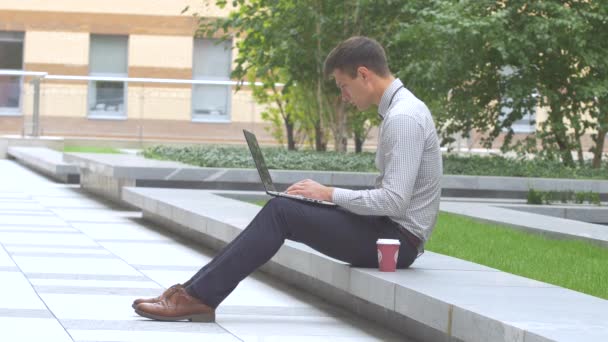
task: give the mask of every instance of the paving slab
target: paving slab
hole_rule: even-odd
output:
[[[185,281],[213,257],[215,253],[176,236],[140,219],[141,212],[125,210],[94,199],[69,185],[55,183],[9,160],[0,160],[0,173],[12,178],[9,182],[0,178],[0,212],[0,279],[2,286],[0,297],[0,341],[90,342],[96,341],[243,341],[243,336],[250,340],[279,340],[286,336],[291,340],[317,340],[331,335],[331,339],[373,341],[408,340],[373,323],[357,321],[354,315],[259,273],[242,282],[217,313],[234,324],[234,331],[220,323],[157,322],[142,318],[134,313],[131,304],[134,298],[155,296],[171,285]],[[280,334],[283,315],[300,320],[297,330]],[[319,320],[330,322],[327,326],[319,325]]]
[[[73,340],[58,321],[52,318],[35,318],[13,317],[0,317],[0,327],[1,335],[5,338],[10,338],[10,341],[21,342],[37,341],[54,342],[72,342]]]

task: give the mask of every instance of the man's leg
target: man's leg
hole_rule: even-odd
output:
[[[159,302],[166,297],[171,295],[175,292],[177,288],[183,287],[187,287],[191,284],[203,274],[205,273],[208,268],[212,266],[216,263],[223,259],[224,255],[232,250],[233,246],[239,242],[245,235],[241,233],[234,239],[230,243],[223,247],[215,257],[198,271],[189,279],[185,282],[176,284],[172,286],[168,289],[164,291],[161,295],[153,298],[139,298],[134,301],[132,305],[134,309],[138,304],[143,303],[154,303]],[[252,221],[256,221],[258,217],[263,211],[260,211]]]
[[[377,267],[376,239],[381,238],[400,238],[397,225],[385,217],[357,215],[342,209],[322,206],[284,198],[274,198],[265,206],[245,230],[211,262],[204,268],[187,288],[188,292],[196,296],[206,304],[215,308],[232,292],[239,282],[269,260],[283,244],[285,239],[301,242],[329,256],[360,267]],[[414,259],[417,252],[406,244],[402,242],[398,266],[401,268],[409,266]]]
[[[185,283],[181,284],[185,287],[189,286],[192,282],[199,278],[209,267],[223,258],[223,255],[232,250],[233,247],[243,236],[242,232],[234,239],[220,250],[214,257],[211,261],[204,266],[198,271],[189,279]],[[252,222],[256,220],[260,214],[261,210],[252,221]]]

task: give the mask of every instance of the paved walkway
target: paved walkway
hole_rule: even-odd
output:
[[[154,322],[135,315],[130,305],[135,296],[156,296],[163,288],[186,279],[213,257],[213,252],[190,245],[141,220],[138,212],[126,211],[110,206],[82,193],[77,187],[54,183],[9,160],[0,160],[0,285],[0,341],[88,341],[293,341],[404,341],[403,337],[393,335],[380,326],[374,325],[338,308],[326,304],[315,298],[276,282],[263,275],[257,274],[245,280],[219,309],[217,322],[213,324],[181,322]]]

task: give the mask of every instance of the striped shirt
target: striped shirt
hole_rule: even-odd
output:
[[[375,189],[358,191],[339,188],[334,189],[332,201],[342,207],[356,214],[367,215],[387,216],[426,243],[435,225],[438,213],[441,188],[440,182],[442,174],[442,159],[436,129],[430,112],[424,103],[405,88],[400,80],[396,79],[384,92],[378,108],[378,113],[383,119],[380,128],[375,163],[380,172]]]

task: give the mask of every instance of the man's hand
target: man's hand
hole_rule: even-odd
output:
[[[310,198],[332,202],[333,188],[322,185],[310,179],[306,179],[296,183],[290,186],[285,192],[292,195],[299,195]]]

